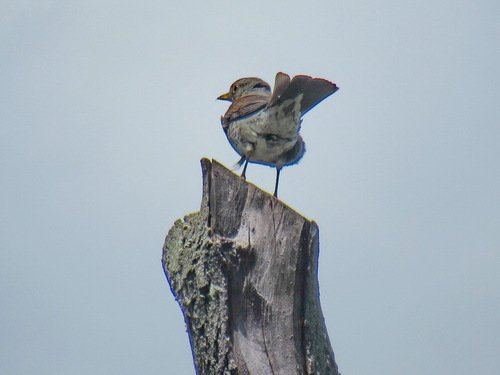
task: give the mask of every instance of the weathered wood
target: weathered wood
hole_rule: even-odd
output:
[[[175,223],[167,235],[163,251],[162,263],[171,289],[181,308],[186,324],[197,374],[209,375],[218,374],[280,375],[301,374],[338,374],[320,305],[317,274],[319,246],[318,227],[272,196],[242,179],[216,162],[202,159],[203,197],[200,211],[189,215]]]

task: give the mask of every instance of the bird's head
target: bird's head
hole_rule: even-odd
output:
[[[259,78],[253,77],[249,77],[245,78],[242,78],[234,82],[231,86],[229,92],[221,95],[216,99],[221,100],[226,100],[232,102],[243,96],[257,94],[270,94],[271,90],[270,86],[266,82]]]

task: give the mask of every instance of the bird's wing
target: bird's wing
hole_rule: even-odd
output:
[[[267,107],[270,107],[276,103],[287,89],[290,83],[290,78],[287,74],[280,72],[279,71],[276,75],[275,79],[275,83],[270,101],[267,105]]]
[[[257,95],[248,95],[243,97],[242,97],[232,103],[225,114],[221,119],[221,123],[225,129],[230,122],[231,122],[252,114],[266,107],[269,100],[269,96]]]
[[[287,85],[282,84],[280,87],[281,94],[277,95],[273,93],[273,97],[269,106],[274,105],[278,105],[288,99],[293,99],[302,93],[303,96],[300,107],[301,116],[303,115],[323,100],[338,90],[338,87],[333,83],[327,80],[303,75],[299,75],[294,77]],[[278,81],[278,74],[275,80]]]

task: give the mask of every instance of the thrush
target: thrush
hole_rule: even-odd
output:
[[[276,74],[274,88],[272,92],[269,84],[259,78],[253,77],[242,78],[234,82],[227,93],[220,95],[217,99],[230,101],[231,105],[221,119],[222,127],[231,145],[241,157],[236,164],[240,166],[244,164],[242,178],[246,178],[246,170],[249,162],[275,167],[277,171],[275,185],[274,196],[277,197],[280,172],[283,167],[297,163],[303,156],[305,152],[305,143],[299,133],[303,116],[320,102],[338,90],[335,84],[326,80],[303,75],[294,76],[292,80],[287,74],[280,72]]]

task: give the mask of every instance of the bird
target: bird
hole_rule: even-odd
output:
[[[265,81],[256,77],[249,77],[241,78],[232,83],[228,92],[219,96],[217,99],[231,102],[229,108],[221,118],[221,124],[224,132],[231,146],[241,157],[235,166],[240,167],[244,164],[243,171],[241,177],[246,179],[246,171],[249,162],[275,167],[277,172],[275,182],[274,197],[278,197],[278,187],[281,169],[285,166],[296,164],[303,156],[305,152],[305,143],[299,133],[303,116],[319,103],[337,91],[338,87],[333,83],[325,79],[302,75],[298,75],[292,78],[286,73],[278,72],[275,77],[274,89]]]

